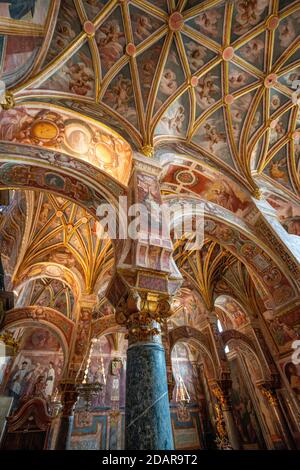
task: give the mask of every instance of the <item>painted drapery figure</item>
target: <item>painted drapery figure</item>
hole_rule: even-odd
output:
[[[19,20],[26,16],[29,13],[31,13],[32,17],[34,16],[35,8],[37,0],[10,0],[10,2],[4,1],[5,0],[0,0],[0,4],[5,4],[5,6],[8,6],[9,13],[12,19],[17,19]]]

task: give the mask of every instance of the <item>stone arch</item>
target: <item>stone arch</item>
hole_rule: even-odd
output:
[[[191,223],[191,219],[195,216],[204,217],[204,231],[203,235],[204,239],[209,239],[215,241],[231,253],[244,264],[251,273],[258,278],[275,306],[274,296],[276,296],[276,305],[283,305],[293,298],[297,298],[299,294],[298,286],[286,267],[281,262],[271,249],[267,245],[257,238],[252,229],[242,220],[229,211],[213,203],[204,200],[186,197],[184,201],[181,196],[176,199],[173,195],[165,198],[165,202],[169,204],[170,209],[174,215],[171,225],[171,229],[182,229],[183,222]],[[279,289],[274,287],[268,279],[268,275],[276,271],[280,277],[280,292],[282,299],[279,298]],[[185,206],[184,213],[181,209]]]
[[[227,330],[232,329],[239,328],[249,323],[250,317],[244,305],[232,295],[225,293],[223,294],[221,293],[216,296],[214,303],[214,307],[226,317],[226,319],[230,325],[230,327],[222,328]],[[241,319],[240,326],[235,318],[233,318],[231,313],[228,309],[228,301],[233,304],[238,309]],[[227,302],[224,306],[223,302],[225,301]],[[216,312],[218,317],[219,313]]]
[[[212,375],[211,379],[217,379],[217,371],[215,367],[210,346],[209,342],[207,338],[203,333],[196,329],[192,327],[186,326],[181,326],[173,329],[169,332],[170,352],[171,353],[173,348],[177,342],[182,341],[186,341],[188,340],[196,344],[208,359],[210,364],[210,371]]]
[[[104,334],[112,332],[116,330],[117,329],[121,330],[123,328],[125,332],[124,328],[117,324],[114,313],[113,315],[108,315],[103,317],[96,320],[92,323],[92,328],[91,337],[94,338],[102,336]]]
[[[62,265],[55,263],[48,263],[40,262],[32,265],[28,268],[22,272],[20,278],[16,280],[14,288],[21,290],[27,283],[42,277],[47,277],[53,279],[57,279],[62,281],[69,286],[73,293],[74,299],[78,299],[84,287],[75,273],[68,268]]]
[[[65,197],[91,211],[95,205],[92,205],[88,196],[93,196],[97,198],[97,202],[103,199],[110,202],[115,202],[120,195],[126,194],[126,187],[112,177],[107,173],[85,161],[79,160],[72,156],[57,151],[41,148],[35,146],[29,147],[25,145],[5,142],[1,144],[0,156],[1,168],[1,186],[6,189],[11,187],[15,182],[15,188],[21,188],[46,190],[54,192]],[[76,187],[76,183],[82,182],[82,192]],[[53,177],[57,176],[57,181],[51,181],[51,171],[54,173]],[[66,177],[70,177],[70,180],[60,181]],[[12,175],[16,178],[14,181]],[[29,173],[31,168],[32,174]],[[50,176],[47,178],[49,172]]]
[[[126,185],[129,179],[132,165],[132,147],[118,132],[89,115],[53,102],[46,102],[37,100],[33,102],[23,97],[22,101],[16,103],[13,109],[6,110],[4,117],[5,119],[0,139],[8,143],[13,142],[27,147],[31,152],[33,148],[40,148],[61,153],[61,159],[72,158],[73,162],[90,163],[95,170],[100,169],[103,173],[111,176],[114,180]]]
[[[247,352],[247,350],[253,354],[256,359],[258,365],[260,370],[260,377],[257,377],[257,381],[263,380],[268,381],[270,378],[270,374],[265,366],[263,366],[264,362],[260,355],[257,351],[253,342],[248,336],[236,330],[230,330],[222,331],[221,336],[224,346],[224,347],[233,341],[242,344],[245,348]]]
[[[3,330],[15,327],[38,326],[44,326],[50,330],[58,339],[62,347],[65,360],[64,361],[64,368],[66,367],[71,345],[72,336],[74,329],[74,322],[65,317],[63,314],[53,309],[46,307],[29,306],[31,307],[20,308],[16,308],[7,312],[2,325]]]

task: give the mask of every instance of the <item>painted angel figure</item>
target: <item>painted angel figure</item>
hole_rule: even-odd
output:
[[[237,13],[236,18],[237,24],[234,29],[234,32],[239,35],[243,34],[251,28],[261,21],[263,12],[267,8],[269,4],[269,0],[235,0]]]
[[[144,87],[149,89],[151,86],[155,71],[156,63],[154,59],[150,59],[142,63],[141,74],[142,72],[142,83]]]
[[[289,46],[296,36],[296,32],[293,23],[290,19],[289,19],[282,23],[280,24],[278,29],[279,31],[279,41],[280,45],[282,48],[286,48]]]
[[[87,8],[90,12],[93,17],[97,17],[96,16],[104,6],[105,5],[104,3],[99,1],[100,0],[86,0],[87,5],[88,4]]]
[[[134,33],[139,40],[142,41],[148,37],[151,33],[153,26],[150,21],[148,17],[144,15],[139,15],[136,19],[134,27]]]
[[[179,105],[176,109],[174,114],[170,118],[166,116],[162,117],[162,122],[167,125],[168,130],[172,133],[174,130],[176,134],[180,134],[185,118],[185,111],[183,106]]]
[[[219,132],[215,124],[206,123],[204,127],[206,135],[206,141],[208,142],[208,146],[210,151],[213,152],[216,145],[221,144],[226,142],[226,137],[225,133],[221,132]]]
[[[216,84],[217,76],[208,73],[198,81],[198,84],[196,88],[196,96],[197,102],[201,109],[205,110],[211,105],[217,101],[215,96],[220,90],[219,86]]]
[[[189,61],[190,67],[192,72],[196,72],[198,70],[204,65],[206,56],[207,54],[206,49],[202,46],[193,42],[190,42],[186,44],[187,54]]]
[[[251,96],[252,95],[248,94],[243,96],[243,100],[241,102],[240,99],[237,103],[237,101],[234,102],[230,109],[233,122],[236,123],[241,123],[243,119],[245,114],[243,113],[247,112],[250,106],[251,102]]]
[[[280,98],[278,94],[273,94],[271,97],[270,103],[271,109],[272,111],[278,109],[280,106],[281,102]]]
[[[219,11],[215,9],[211,9],[213,10],[209,10],[202,13],[195,19],[195,23],[199,26],[199,28],[209,35],[213,36],[211,37],[216,37],[218,34],[218,22],[221,18],[221,15]]]
[[[160,92],[168,96],[172,95],[176,90],[178,86],[177,83],[176,79],[176,75],[174,71],[170,69],[166,69],[163,74],[161,80],[159,88]]]
[[[262,40],[255,38],[247,43],[243,49],[242,47],[242,56],[248,60],[253,62],[257,60],[264,49],[264,43]]]
[[[228,81],[231,86],[231,87],[236,89],[245,84],[246,84],[247,78],[246,74],[244,72],[236,70],[234,70],[229,73]]]
[[[125,78],[121,73],[118,77],[116,84],[112,88],[112,93],[110,94],[110,98],[113,103],[114,109],[120,113],[127,113],[129,107],[129,103],[132,97],[133,92],[132,87],[131,79]]]
[[[83,96],[91,94],[93,88],[92,84],[94,80],[92,69],[87,65],[87,61],[85,57],[83,57],[83,62],[73,63],[68,66],[68,71],[65,73],[70,76],[69,87],[70,91]]]
[[[120,26],[116,20],[113,20],[108,22],[97,30],[96,35],[96,41],[99,48],[101,59],[103,66],[107,69],[111,67],[121,56],[123,53],[124,41],[125,43],[124,37],[125,38],[124,34],[121,30]]]
[[[278,140],[284,136],[285,132],[285,130],[283,122],[279,120],[277,120],[274,127],[271,128],[270,137],[270,143],[271,145],[278,141]]]
[[[57,23],[57,36],[53,45],[50,51],[51,55],[53,58],[57,56],[58,52],[62,50],[67,47],[70,42],[75,36],[75,32],[72,28],[71,24],[66,20],[62,20]]]

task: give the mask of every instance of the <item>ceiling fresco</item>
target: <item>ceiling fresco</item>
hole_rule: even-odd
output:
[[[47,193],[40,193],[35,199],[32,222],[26,250],[16,276],[16,280],[21,279],[24,272],[29,276],[57,278],[62,278],[61,271],[57,272],[60,266],[69,272],[64,275],[65,283],[78,292],[78,286],[74,289],[74,276],[83,292],[91,292],[95,288],[96,282],[101,283],[100,279],[113,264],[113,251],[110,240],[102,240],[96,235],[97,229],[96,221],[84,210],[75,204],[64,199]],[[38,267],[39,263],[47,263],[45,270]],[[31,266],[36,266],[35,270],[29,270]],[[59,282],[55,279],[51,284]]]
[[[273,194],[270,194],[267,200],[276,211],[279,219],[289,234],[300,236],[300,207],[296,204],[292,203],[288,198]]]
[[[232,327],[237,329],[242,328],[249,322],[249,319],[243,308],[232,298],[230,296],[222,295],[216,299],[215,303],[216,311],[220,315],[221,323],[226,325],[227,329],[229,324]]]
[[[161,315],[163,338],[168,368],[174,355],[183,361],[202,362],[210,379],[229,377],[229,362],[239,350],[244,355],[250,374],[270,379],[278,361],[284,369],[293,341],[300,338],[300,2],[298,0],[0,0],[0,188],[11,194],[8,206],[0,206],[0,260],[3,262],[6,290],[14,291],[15,308],[7,312],[1,327],[16,332],[19,328],[23,338],[20,357],[39,371],[54,361],[56,378],[61,378],[65,366],[71,376],[87,358],[91,364],[90,376],[103,379],[108,374],[112,375],[118,357],[126,368],[125,356],[128,346],[125,324],[118,324],[124,308],[126,314],[133,309],[138,322],[138,289],[155,305],[163,291],[171,314],[167,320]],[[119,196],[128,196],[128,202],[165,203],[172,210],[171,237],[163,250],[145,231],[143,242],[103,237],[104,229],[97,220],[98,207],[104,202],[116,209]],[[199,213],[203,222],[203,244],[192,250],[186,227],[181,227],[179,213],[186,206],[189,212],[180,215],[194,229]],[[123,228],[126,209],[117,214],[117,226]],[[6,94],[1,96],[4,81]]]
[[[0,120],[1,124],[0,135],[1,140],[42,147],[61,151],[76,158],[87,162],[108,173],[122,183],[127,183],[130,174],[132,153],[129,145],[108,129],[94,122],[89,122],[87,118],[83,119],[74,113],[68,113],[56,108],[42,109],[34,106],[19,107],[0,113]]]
[[[168,321],[168,326],[170,330],[177,327],[184,325],[188,325],[195,328],[199,328],[206,312],[203,302],[197,292],[190,289],[191,288],[183,287],[176,294],[173,301],[172,308],[174,312],[172,316]]]
[[[253,205],[248,193],[238,184],[224,174],[220,175],[220,172],[206,164],[196,162],[178,155],[174,157],[171,153],[169,158],[165,156],[163,166],[164,170],[161,176],[162,186],[162,191],[166,194],[174,194],[190,196],[198,195],[201,199],[218,205],[232,212],[237,216],[244,217],[253,210]]]
[[[23,288],[26,292],[27,299],[22,298],[22,291],[19,293],[22,300],[21,307],[24,302],[29,305],[37,305],[49,307],[58,310],[70,319],[74,319],[73,311],[74,305],[74,297],[72,291],[69,286],[57,279],[45,278],[40,278],[33,281],[29,284],[25,284]]]
[[[5,81],[9,85],[13,85],[23,79],[31,70],[36,65],[40,55],[44,40],[48,37],[48,30],[51,29],[50,22],[56,17],[57,5],[49,0],[35,0],[27,2],[20,2],[15,0],[10,2],[1,1],[0,6],[0,79]]]
[[[207,159],[241,180],[245,188],[255,194],[268,183],[299,201],[300,178],[299,173],[300,132],[297,99],[297,81],[300,76],[299,36],[300,6],[298,1],[263,0],[248,2],[242,0],[226,1],[174,1],[154,2],[137,0],[96,2],[92,1],[66,0],[60,5],[56,23],[52,22],[51,40],[42,46],[43,59],[19,85],[11,88],[17,103],[29,101],[58,103],[88,116],[108,122],[118,131],[123,127],[129,141],[151,154],[153,146],[169,140],[185,143],[186,153],[195,150],[199,160]],[[94,132],[78,122],[78,128],[72,137],[84,146],[94,137]],[[33,2],[33,7],[25,15],[27,22],[45,15],[46,3],[41,10],[40,2]],[[98,147],[97,155],[83,157],[99,160],[107,170],[113,157],[107,155],[107,148]],[[68,130],[64,137],[64,145],[71,140]],[[123,171],[119,167],[119,175],[110,170],[117,179]]]

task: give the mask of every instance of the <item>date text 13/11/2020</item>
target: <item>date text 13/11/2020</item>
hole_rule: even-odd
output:
[[[102,464],[111,465],[125,465],[132,468],[138,463],[142,463],[150,465],[159,465],[163,464],[170,465],[195,464],[197,465],[197,455],[181,454],[161,454],[163,455],[155,454],[147,454],[144,458],[140,458],[136,456],[133,457],[129,456],[114,456],[110,454],[102,458]]]

